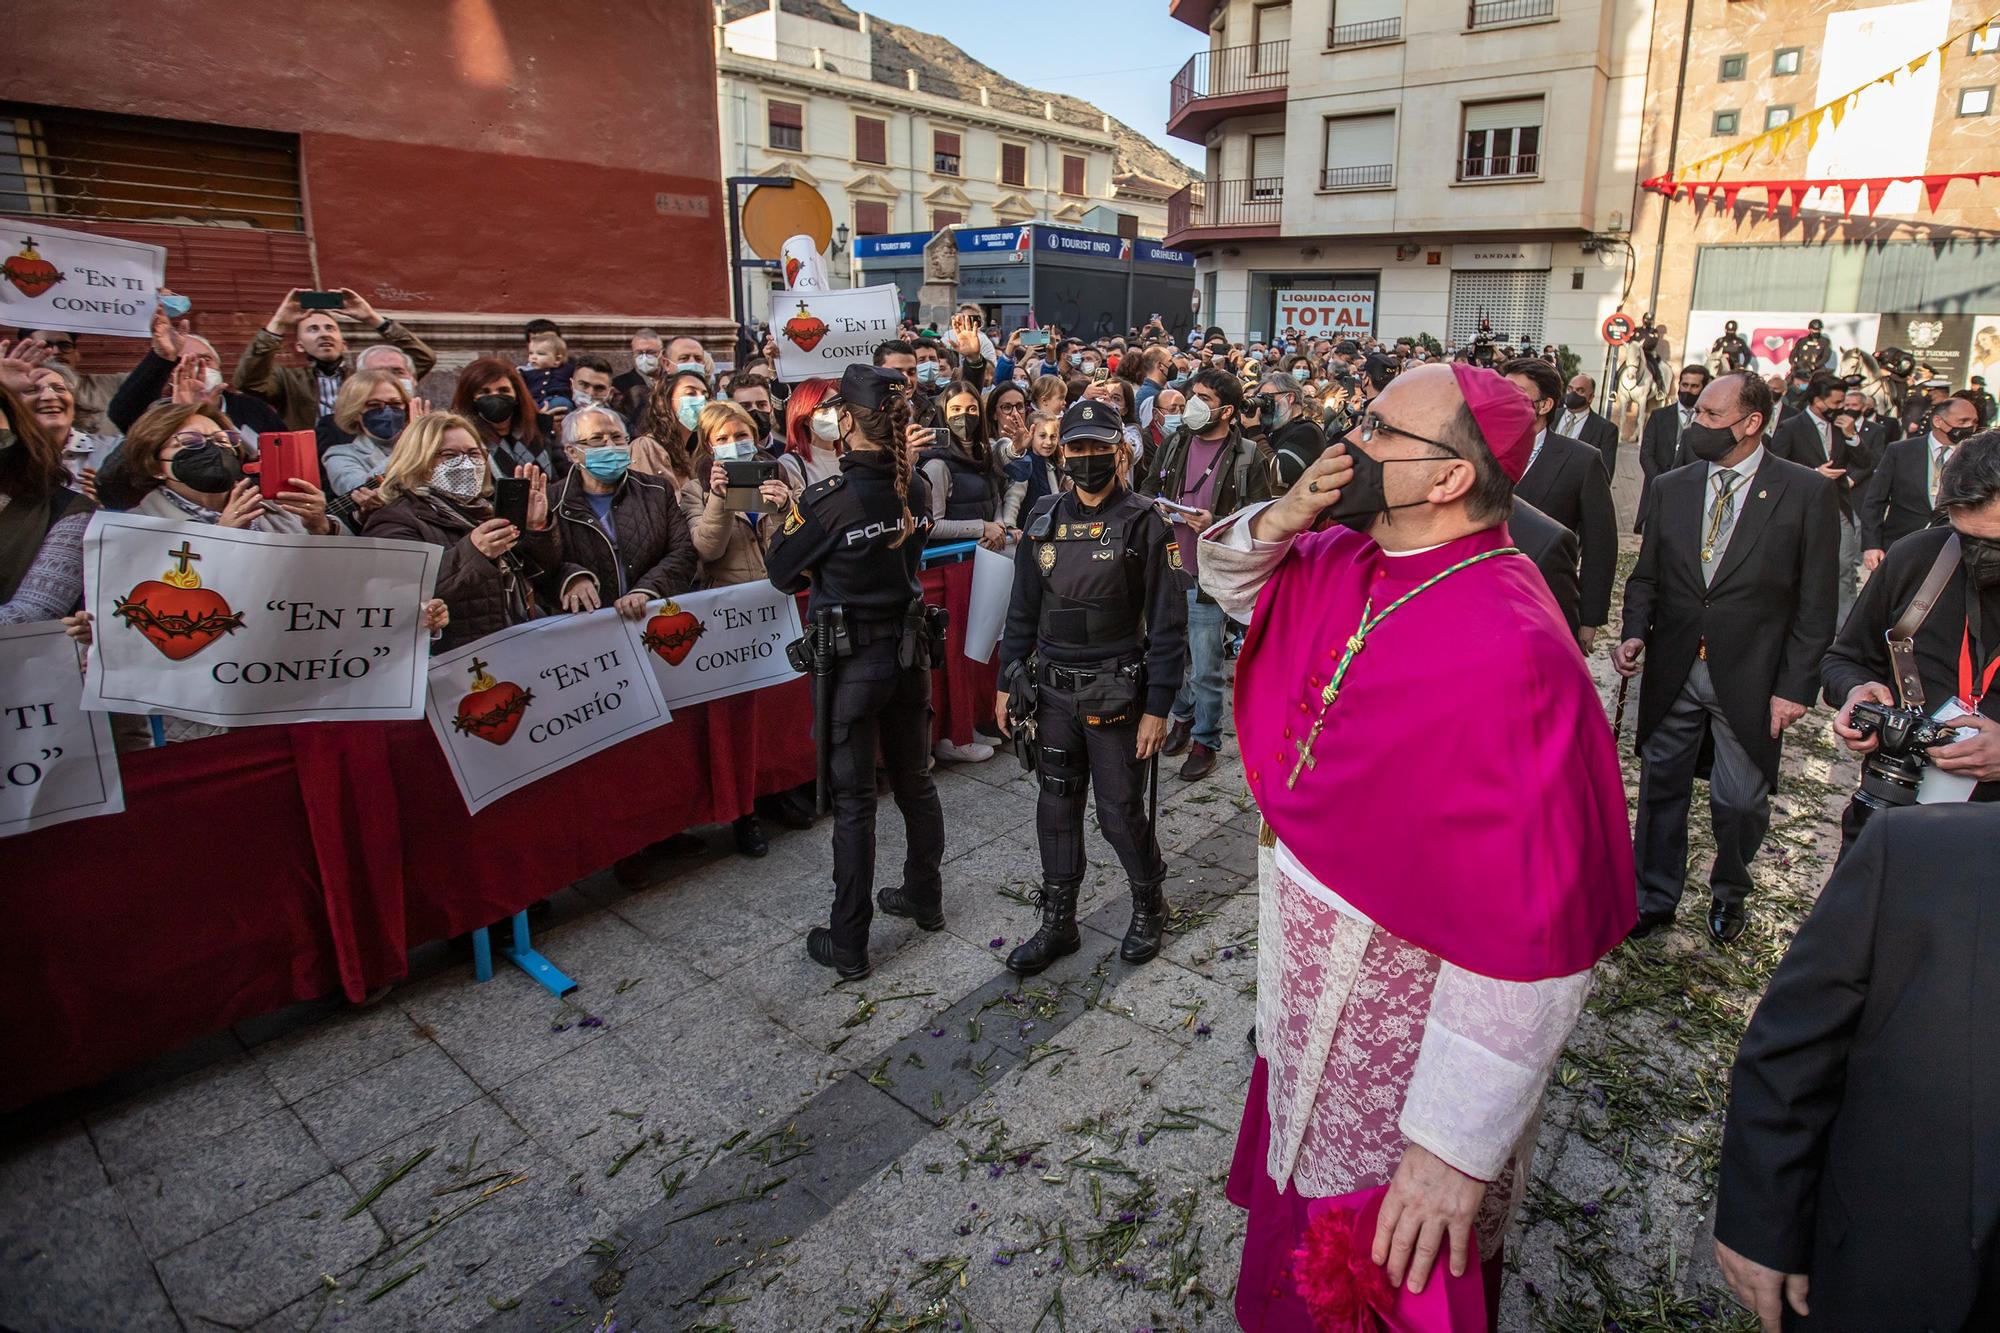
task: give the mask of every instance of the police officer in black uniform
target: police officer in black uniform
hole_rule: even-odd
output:
[[[1752,361],[1752,353],[1747,341],[1739,333],[1737,320],[1731,319],[1725,322],[1724,332],[1713,342],[1711,350],[1722,357],[1725,371],[1732,372],[1749,369]]]
[[[1148,764],[1159,752],[1186,661],[1186,576],[1170,529],[1148,500],[1129,491],[1120,474],[1131,465],[1119,414],[1105,403],[1084,399],[1065,411],[1060,430],[1065,467],[1075,489],[1039,502],[1024,525],[1000,659],[1001,681],[1007,688],[996,708],[1019,745],[1035,750],[1041,788],[1037,820],[1043,875],[1041,928],[1008,957],[1008,968],[1032,976],[1081,947],[1074,916],[1085,862],[1083,824],[1086,790],[1095,784],[1099,825],[1129,876],[1133,913],[1119,953],[1127,962],[1144,962],[1158,954],[1166,916],[1164,860],[1144,806]]]
[[[907,851],[901,884],[875,898],[884,912],[912,919],[927,932],[942,929],[943,813],[929,772],[931,667],[941,630],[922,605],[918,570],[930,523],[928,486],[908,461],[904,436],[910,421],[907,380],[901,373],[858,364],[849,366],[824,405],[838,409],[845,448],[840,473],[809,486],[790,510],[767,552],[771,582],[786,593],[809,589],[807,645],[811,646],[822,782],[832,790],[835,895],[830,928],[815,927],[807,936],[808,957],[850,981],[870,973],[867,947],[875,866],[876,757],[879,750],[907,831]]]
[[[1791,353],[1790,364],[1794,377],[1808,378],[1817,371],[1830,371],[1834,368],[1835,350],[1831,341],[1823,331],[1823,321],[1815,318],[1809,321],[1807,335],[1796,342]]]

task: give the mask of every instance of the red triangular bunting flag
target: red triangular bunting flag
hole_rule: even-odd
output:
[[[1740,191],[1740,186],[1733,184],[1725,184],[1720,187],[1722,192],[1724,207],[1733,212],[1735,208],[1738,195]]]
[[[1869,197],[1869,214],[1871,218],[1882,205],[1888,188],[1892,183],[1892,178],[1874,178],[1867,181]]]
[[[1948,187],[1956,177],[1949,175],[1934,177],[1926,177],[1924,181],[1929,210],[1933,215],[1937,210]]]
[[[1842,195],[1844,215],[1852,217],[1857,194],[1864,188],[1862,182],[1855,180],[1843,180],[1838,183]]]

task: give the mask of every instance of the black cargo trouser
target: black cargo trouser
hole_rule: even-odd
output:
[[[1095,787],[1099,825],[1133,885],[1158,884],[1166,875],[1155,831],[1146,817],[1148,761],[1136,758],[1138,722],[1102,727],[1086,727],[1074,707],[1074,695],[1043,682],[1036,722],[1041,759],[1037,828],[1045,881],[1051,884],[1079,884],[1086,869],[1083,822],[1087,787]],[[1068,780],[1072,789],[1065,795],[1051,789],[1051,780]]]
[[[898,666],[896,639],[892,637],[862,646],[836,664],[830,732],[835,896],[830,925],[834,944],[843,951],[865,950],[872,916],[875,871],[876,763],[878,747],[891,781],[894,798],[905,823],[907,849],[902,883],[913,905],[926,906],[941,902],[944,829],[940,802],[929,771],[931,671],[927,668]]]

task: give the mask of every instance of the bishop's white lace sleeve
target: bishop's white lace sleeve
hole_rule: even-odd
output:
[[[1214,524],[1201,537],[1197,552],[1198,575],[1201,588],[1222,607],[1227,615],[1247,625],[1259,593],[1290,549],[1292,541],[1272,542],[1256,540],[1250,533],[1251,520],[1271,502],[1267,501],[1241,510]]]
[[[1490,1182],[1501,1173],[1538,1108],[1551,1071],[1578,1018],[1590,987],[1590,971],[1531,983],[1500,981],[1442,962],[1400,1121],[1403,1135],[1470,1176]]]

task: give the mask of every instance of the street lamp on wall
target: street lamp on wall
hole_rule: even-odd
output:
[[[849,226],[844,222],[836,226],[829,257],[837,257],[845,251],[851,234]]]

